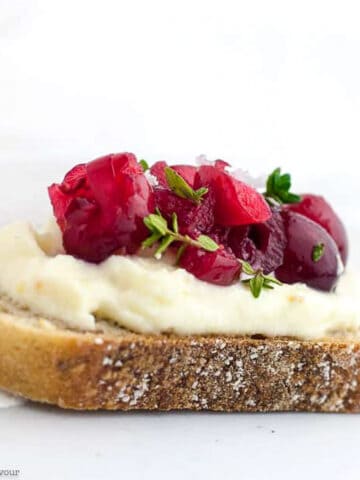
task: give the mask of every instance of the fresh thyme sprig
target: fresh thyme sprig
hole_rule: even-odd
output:
[[[324,254],[325,247],[324,243],[319,243],[315,245],[314,246],[312,252],[312,258],[313,262],[317,262],[321,259]]]
[[[281,175],[281,169],[277,168],[270,174],[267,180],[266,187],[266,191],[264,195],[269,204],[273,204],[274,202],[278,204],[289,204],[296,203],[300,202],[301,198],[299,195],[290,192],[291,184],[291,176],[287,173]]]
[[[173,169],[170,167],[165,167],[165,175],[167,183],[171,191],[177,195],[182,198],[187,199],[198,205],[200,204],[202,200],[204,195],[208,192],[208,188],[204,187],[194,190],[186,181],[186,180]]]
[[[206,235],[201,235],[195,239],[191,238],[190,236],[179,233],[178,221],[176,213],[172,213],[172,224],[170,228],[166,219],[162,215],[158,208],[156,213],[151,214],[144,218],[144,223],[150,232],[150,236],[142,242],[142,247],[143,249],[151,247],[156,243],[160,243],[156,250],[154,256],[159,259],[162,255],[173,242],[180,242],[181,244],[177,253],[177,263],[187,246],[192,246],[203,249],[210,252],[216,251],[219,247],[216,242]]]
[[[241,282],[248,285],[252,294],[255,298],[259,297],[263,288],[270,289],[274,289],[273,284],[282,285],[282,283],[274,277],[264,274],[261,269],[256,271],[247,261],[240,260],[242,267],[242,271],[247,275],[251,277],[241,281]]]
[[[150,168],[146,160],[142,159],[139,162],[139,163],[141,166],[144,172],[146,172]]]

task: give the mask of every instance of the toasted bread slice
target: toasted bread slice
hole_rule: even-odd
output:
[[[84,410],[106,409],[111,410],[170,410],[177,409],[256,412],[287,411],[360,412],[360,343],[346,340],[301,341],[296,339],[211,336],[204,337],[154,336],[135,334],[99,321],[96,332],[79,332],[70,330],[55,322],[41,319],[2,300],[0,316],[0,387],[29,399],[71,409]]]

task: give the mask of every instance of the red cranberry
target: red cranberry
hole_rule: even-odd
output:
[[[62,184],[58,185],[52,185],[49,189],[49,194],[54,208],[54,212],[63,234],[64,247],[68,253],[91,262],[100,262],[116,251],[120,249],[125,253],[135,253],[148,234],[142,219],[154,210],[154,196],[151,188],[144,175],[141,167],[133,154],[124,153],[108,155],[95,160],[84,166],[78,166],[66,175]]]
[[[63,241],[65,250],[72,255],[90,262],[98,263],[107,258],[108,256],[119,248],[118,241],[113,231],[109,231],[103,224],[103,220],[100,209],[96,204],[89,201],[84,198],[76,198],[72,200],[66,213],[66,220],[67,224],[63,234]]]
[[[91,192],[87,183],[86,168],[86,164],[79,164],[71,169],[65,176],[61,185],[54,184],[49,187],[49,193],[55,216],[61,229],[65,229],[65,218],[64,220],[65,213],[72,199],[78,196],[82,198],[92,198]]]
[[[285,249],[283,263],[276,271],[276,277],[282,282],[291,284],[298,282],[302,282],[313,288],[326,291],[330,291],[334,289],[339,275],[339,251],[334,241],[324,228],[302,215],[289,211],[284,211],[282,215],[284,219],[285,229],[287,237],[287,245]],[[316,260],[314,258],[314,248],[322,244],[322,256]]]
[[[154,176],[155,176],[158,182],[159,186],[164,187],[162,188],[167,188],[168,186],[166,179],[165,172],[165,167],[169,165],[164,161],[158,161],[150,167],[150,173]]]
[[[155,201],[163,216],[170,222],[174,211],[177,214],[179,226],[182,233],[192,236],[196,236],[200,233],[206,232],[214,225],[214,198],[212,194],[206,194],[199,205],[194,204],[192,201],[182,198],[171,192],[170,190],[162,188],[156,188],[154,193],[155,195]]]
[[[265,222],[271,215],[271,211],[263,196],[250,186],[238,180],[219,168],[205,165],[200,167],[195,179],[195,188],[206,186],[213,191],[216,199],[215,214],[216,223],[225,226],[234,226]]]
[[[229,235],[231,231],[231,227],[225,227],[217,225],[214,225],[209,229],[205,231],[207,235],[211,237],[218,245],[222,245],[227,249],[229,250],[229,244],[228,246],[229,240]]]
[[[270,219],[263,223],[247,226],[232,228],[229,235],[228,242],[229,246],[237,257],[248,262],[256,269],[262,269],[265,274],[271,273],[282,264],[284,256],[284,251],[287,241],[284,229],[284,223],[281,215],[278,211],[274,211]]]
[[[257,249],[253,240],[249,238],[250,226],[239,226],[237,227],[232,227],[229,232],[227,240],[227,244],[236,257],[245,261],[249,263],[254,266],[254,267],[258,265],[257,258]]]
[[[286,206],[287,209],[301,214],[319,224],[331,235],[338,247],[344,265],[346,265],[348,256],[348,240],[346,231],[344,226],[338,215],[335,212],[327,201],[321,196],[310,194],[304,194],[302,197],[301,202]]]
[[[238,280],[241,272],[241,265],[234,255],[221,247],[216,252],[209,252],[193,247],[187,247],[180,260],[180,266],[185,269],[199,279],[214,284],[223,286],[230,285]]]

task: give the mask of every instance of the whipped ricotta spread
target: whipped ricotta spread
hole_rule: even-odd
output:
[[[0,292],[39,315],[60,320],[71,328],[83,330],[94,330],[97,318],[102,318],[136,332],[149,333],[172,332],[183,335],[196,334],[224,334],[247,335],[255,334],[293,336],[305,339],[316,339],[331,336],[358,336],[360,326],[360,280],[355,274],[346,274],[341,279],[336,293],[322,293],[301,284],[279,286],[272,290],[264,290],[259,299],[254,299],[247,287],[239,283],[232,286],[221,287],[200,281],[186,271],[154,259],[131,256],[113,256],[97,266],[63,253],[60,233],[55,225],[40,234],[29,223],[15,223],[0,229]]]

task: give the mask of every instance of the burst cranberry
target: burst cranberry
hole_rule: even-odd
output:
[[[196,171],[197,173],[197,168],[193,166],[185,165],[174,165],[170,167],[173,169],[192,187],[194,186]],[[156,177],[161,187],[168,188],[168,184],[166,180],[165,169],[168,165],[165,161],[157,161],[150,169],[150,173]]]
[[[201,203],[198,205],[187,199],[182,198],[171,192],[170,190],[162,188],[156,188],[154,193],[155,195],[155,201],[163,216],[170,222],[174,211],[177,215],[178,221],[181,232],[192,236],[196,236],[200,233],[206,232],[214,225],[214,196],[210,193],[205,195]]]
[[[228,240],[228,244],[236,256],[248,262],[256,269],[262,269],[265,274],[272,272],[282,264],[284,256],[284,250],[286,246],[287,240],[284,228],[284,222],[279,211],[273,211],[272,216],[266,222],[248,226],[239,227],[235,227],[231,229]]]
[[[62,185],[54,184],[49,187],[49,193],[55,216],[61,229],[65,229],[65,218],[64,220],[65,213],[72,199],[78,196],[82,198],[92,198],[87,182],[86,169],[86,164],[81,164],[72,168],[65,176]]]
[[[63,233],[63,243],[66,251],[71,254],[77,257],[91,262],[98,263],[105,259],[114,252],[119,249],[119,243],[113,231],[103,227],[103,221],[100,208],[96,204],[89,201],[84,198],[76,198],[72,200],[66,213],[66,227]],[[101,235],[99,232],[99,225],[101,229]]]
[[[193,166],[185,165],[175,165],[170,168],[172,168],[192,187],[194,187],[196,172],[197,172],[197,168]]]
[[[206,230],[207,235],[211,237],[218,245],[222,245],[227,249],[229,250],[228,241],[229,243],[229,235],[231,231],[231,227],[225,227],[217,225],[213,225],[210,229]]]
[[[249,236],[253,241],[257,249],[257,260],[259,267],[267,274],[273,271],[283,263],[284,256],[284,252],[287,242],[287,238],[285,232],[284,221],[279,211],[273,211],[272,216],[266,222],[254,225],[251,226]]]
[[[129,194],[119,187],[125,178],[129,178],[134,179],[138,177],[143,179],[143,170],[141,166],[134,155],[130,153],[122,154],[110,155],[94,160],[86,165],[87,180],[95,198],[102,206],[118,208],[119,197],[123,197],[126,201]]]
[[[231,228],[227,239],[227,244],[236,257],[245,261],[251,264],[255,268],[258,264],[258,260],[257,249],[253,240],[248,237],[250,229],[249,226],[240,226]]]
[[[216,199],[215,213],[216,223],[226,226],[232,226],[245,225],[264,222],[269,219],[271,215],[271,211],[263,196],[250,186],[238,180],[219,168],[204,165],[200,167],[195,179],[195,188],[206,186],[213,191]]]
[[[322,226],[333,238],[339,249],[342,260],[345,266],[348,258],[348,240],[345,228],[341,220],[326,200],[321,196],[310,194],[305,194],[301,196],[301,202],[287,206],[286,208],[297,213],[301,214]]]
[[[284,219],[285,228],[285,232],[287,236],[287,245],[285,249],[283,263],[276,271],[276,277],[285,283],[293,284],[291,283],[301,282],[305,283],[309,286],[320,290],[329,291],[333,290],[338,279],[339,253],[337,246],[332,238],[325,229],[318,224],[300,214],[290,211],[284,211],[282,215]],[[314,256],[317,248],[320,248],[320,255]]]
[[[263,197],[254,189],[248,185],[224,173],[218,176],[217,191],[217,213],[218,223],[225,225],[237,225],[258,223],[266,221],[271,215],[270,209]]]
[[[79,164],[71,169],[65,176],[62,184],[62,188],[64,191],[69,193],[75,191],[86,184],[86,164]]]
[[[64,247],[68,253],[91,262],[100,262],[118,250],[128,253],[135,253],[148,234],[142,219],[154,210],[154,198],[152,190],[145,177],[141,168],[133,154],[124,153],[108,155],[95,160],[86,165],[77,166],[65,176],[63,184],[53,185],[48,189],[58,223],[63,232]]]
[[[154,176],[155,176],[158,182],[159,186],[164,187],[162,188],[167,188],[168,186],[166,179],[165,172],[165,167],[169,165],[164,161],[159,161],[150,167],[150,173]]]
[[[241,272],[241,265],[234,255],[221,247],[216,252],[209,252],[193,247],[188,247],[183,254],[180,260],[180,266],[185,269],[199,279],[211,283],[218,285],[225,286],[232,284],[238,280]]]

